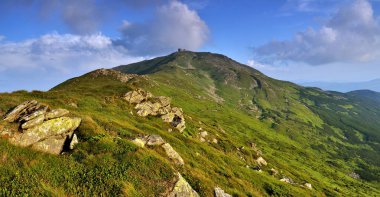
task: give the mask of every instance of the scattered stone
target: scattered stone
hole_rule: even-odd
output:
[[[280,179],[280,181],[291,184],[295,183],[294,182],[291,178],[287,177],[282,177],[284,178]]]
[[[256,161],[260,167],[261,166],[263,165],[266,166],[267,164],[267,163],[264,159],[263,157],[259,157]]]
[[[218,140],[215,138],[213,138],[212,142],[216,144],[218,143]]]
[[[68,104],[70,106],[74,108],[78,108],[78,105],[76,103],[72,102]]]
[[[168,197],[199,197],[198,193],[194,190],[192,188],[188,182],[182,177],[180,173],[177,173],[178,179],[178,180],[175,184],[172,190],[169,194]]]
[[[3,132],[1,132],[1,138],[7,138],[11,144],[25,147],[30,145],[33,149],[53,154],[60,154],[63,150],[66,143],[75,143],[76,135],[73,138],[73,133],[79,126],[81,122],[80,118],[63,117],[69,113],[69,111],[64,109],[56,109],[50,110],[47,105],[41,104],[34,100],[30,101],[26,101],[15,108],[5,116],[4,120],[5,120],[11,123],[18,121],[22,130],[21,132],[15,130]]]
[[[233,196],[229,194],[224,192],[224,190],[220,189],[222,188],[216,187],[214,189],[215,197],[231,197]]]
[[[278,171],[276,169],[272,168],[271,167],[270,174],[274,176],[278,174]]]
[[[352,172],[347,175],[350,176],[352,178],[356,179],[360,179],[360,175],[354,172]]]
[[[173,160],[175,164],[180,165],[184,165],[184,161],[180,155],[175,151],[169,143],[166,143],[161,146],[164,148],[164,149],[169,158]]]
[[[309,189],[312,189],[312,185],[309,183],[305,183],[304,186]]]

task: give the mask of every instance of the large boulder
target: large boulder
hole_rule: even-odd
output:
[[[56,109],[50,110],[47,105],[41,104],[33,100],[31,101],[27,101],[16,107],[5,116],[4,120],[11,123],[7,124],[19,124],[19,128],[22,128],[21,132],[16,129],[9,130],[0,133],[0,137],[7,138],[11,144],[25,147],[30,146],[34,149],[53,154],[60,154],[64,149],[65,144],[75,144],[75,141],[78,141],[76,135],[73,138],[73,133],[79,126],[81,122],[81,118],[65,117],[70,112],[65,109]]]
[[[215,187],[214,190],[215,197],[233,197],[229,194],[224,192],[225,191],[218,187]]]
[[[41,124],[16,135],[16,137],[12,139],[10,139],[10,142],[16,145],[23,146],[28,146],[38,142],[46,139],[52,136],[64,136],[68,134],[72,134],[76,128],[80,125],[81,120],[82,119],[78,118],[60,117],[62,118],[58,118],[46,121]]]
[[[178,179],[178,180],[175,184],[172,190],[169,194],[168,197],[199,197],[198,193],[194,190],[192,188],[188,182],[182,177],[180,173],[177,173]]]

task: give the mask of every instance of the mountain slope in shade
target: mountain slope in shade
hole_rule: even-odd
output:
[[[380,101],[378,95],[372,92],[352,92],[348,93],[326,92],[316,88],[305,88],[289,82],[272,79],[253,69],[222,55],[209,53],[198,53],[187,51],[114,68],[128,75],[113,71],[99,70],[69,80],[46,92],[16,92],[9,94],[0,94],[0,113],[5,114],[7,110],[26,100],[34,99],[46,103],[55,108],[66,108],[83,120],[77,132],[79,143],[73,151],[60,157],[42,154],[26,148],[14,147],[5,140],[0,140],[0,149],[2,156],[0,174],[5,181],[0,182],[3,194],[28,194],[96,195],[155,196],[166,194],[172,189],[177,171],[200,196],[213,196],[215,187],[235,196],[318,196],[377,196],[380,191],[380,121],[380,110],[376,105]],[[171,97],[171,107],[182,107],[186,128],[182,134],[158,116],[139,117],[133,106],[123,99],[125,93],[138,89],[149,91],[152,95]],[[159,147],[140,148],[131,142],[134,137],[151,134],[159,135],[183,158],[184,166],[178,166],[165,156],[165,150]]]

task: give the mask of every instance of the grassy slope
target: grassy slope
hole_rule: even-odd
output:
[[[68,108],[73,114],[83,118],[83,122],[79,129],[80,144],[76,150],[65,156],[57,157],[11,146],[4,140],[0,141],[1,164],[0,171],[0,192],[39,193],[49,194],[54,193],[65,195],[123,194],[133,196],[137,193],[143,196],[153,196],[163,192],[172,179],[174,171],[179,171],[202,196],[212,196],[213,186],[219,186],[229,193],[239,196],[282,195],[305,196],[321,196],[374,195],[379,193],[379,163],[376,159],[379,154],[379,124],[363,120],[373,121],[378,117],[377,110],[368,107],[367,102],[361,101],[354,96],[323,92],[316,89],[305,89],[290,83],[271,79],[256,71],[233,61],[223,56],[207,53],[180,52],[165,57],[117,68],[119,70],[147,75],[149,77],[139,77],[125,84],[108,77],[100,77],[94,78],[89,74],[68,81],[47,92],[18,92],[0,95],[0,112],[4,113],[8,109],[27,99],[36,99],[54,106]],[[169,126],[156,117],[141,118],[131,114],[132,107],[119,99],[124,93],[137,87],[141,87],[150,91],[155,95],[171,96],[173,105],[182,107],[185,113],[187,128],[183,134],[168,132]],[[176,167],[162,154],[162,150],[139,149],[127,140],[139,133],[158,133],[175,148],[184,159],[186,164],[183,168]],[[253,149],[247,145],[251,142],[255,142],[269,164],[261,174],[245,166],[255,166],[254,159],[257,157]],[[291,185],[277,181],[284,175],[290,177],[299,184],[310,182],[314,189],[310,191],[298,185]],[[201,142],[196,138],[200,127],[209,132],[209,139],[218,138],[218,144]],[[368,180],[357,180],[350,178],[347,173],[355,171]],[[273,167],[281,172],[282,176],[272,177],[268,172]],[[78,103],[78,108],[70,107],[71,102]],[[243,151],[237,149],[244,145]]]

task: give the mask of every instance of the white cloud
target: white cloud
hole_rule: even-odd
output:
[[[130,49],[133,54],[160,54],[170,52],[178,48],[184,48],[190,50],[195,50],[202,46],[207,41],[209,33],[208,27],[202,19],[198,15],[196,11],[189,9],[187,5],[177,1],[171,1],[168,5],[164,5],[159,7],[154,15],[154,19],[142,24],[132,23],[125,20],[120,30],[123,36],[120,40],[115,40],[115,44],[124,46]]]
[[[380,25],[373,13],[372,5],[367,0],[356,0],[350,4],[345,5],[338,10],[327,22],[318,29],[309,28],[305,31],[297,33],[292,40],[282,41],[273,41],[257,48],[253,51],[262,59],[281,60],[303,62],[313,65],[320,65],[335,62],[360,62],[375,61],[380,59]]]
[[[19,88],[29,89],[32,84],[44,84],[49,79],[49,86],[51,87],[67,79],[90,71],[99,68],[109,68],[124,64],[143,60],[145,57],[134,56],[130,55],[126,49],[122,47],[114,46],[110,38],[101,34],[95,34],[84,36],[69,34],[50,33],[42,36],[38,38],[25,40],[17,42],[0,42],[0,79],[6,79],[9,84],[22,82]],[[17,72],[17,78],[9,78],[10,74],[15,76]],[[32,76],[41,76],[37,79],[33,78]]]

